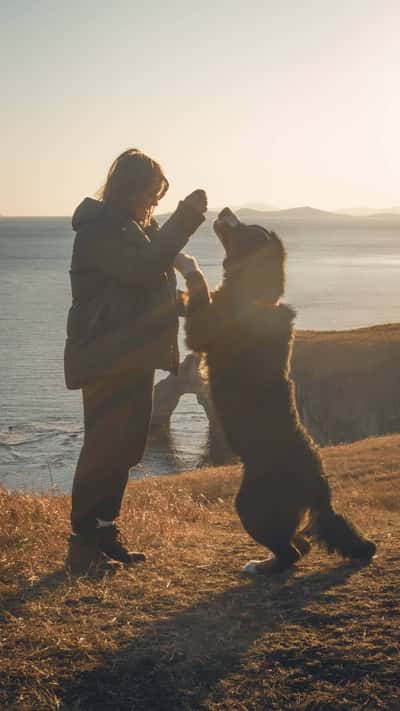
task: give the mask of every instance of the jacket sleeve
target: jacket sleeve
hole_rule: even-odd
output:
[[[174,258],[184,246],[190,237],[204,220],[204,216],[182,201],[176,210],[160,229],[153,225],[151,240],[138,223],[129,223],[118,228],[113,227],[111,232],[105,227],[91,244],[90,254],[87,259],[92,267],[121,283],[129,286],[145,282],[153,276],[158,275],[168,270],[172,265]]]
[[[206,352],[210,342],[214,337],[213,333],[215,326],[213,315],[212,301],[206,280],[201,271],[193,271],[188,274],[186,278],[187,287],[186,298],[186,319],[185,323],[186,341],[188,348],[196,352]]]

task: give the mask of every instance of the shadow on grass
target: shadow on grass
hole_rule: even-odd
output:
[[[19,586],[17,591],[3,595],[0,600],[0,620],[3,615],[11,614],[16,617],[21,614],[24,606],[26,603],[40,599],[46,593],[56,591],[58,588],[66,586],[74,586],[76,580],[99,581],[106,577],[113,577],[120,569],[120,565],[110,566],[106,568],[94,570],[90,576],[84,577],[76,577],[72,576],[65,566],[43,576],[37,580],[32,582],[28,581],[19,581]]]
[[[257,677],[269,678],[272,665],[282,663],[271,654],[264,635],[283,632],[287,626],[296,625],[314,628],[328,623],[324,616],[318,621],[315,614],[305,608],[312,603],[323,603],[329,616],[326,592],[342,584],[361,567],[354,564],[341,564],[337,568],[294,579],[251,580],[212,597],[151,626],[145,635],[132,639],[113,654],[105,655],[103,661],[92,670],[80,673],[61,687],[62,711],[141,711],[185,711],[203,708],[202,703],[212,691],[214,701],[223,700],[223,688],[216,688],[219,682],[236,673],[243,672],[244,656],[256,641],[264,636],[261,660],[265,660],[265,669],[257,671]],[[333,615],[331,624],[337,624],[337,620]],[[240,704],[234,708],[246,708]]]
[[[16,592],[8,593],[4,594],[1,598],[1,612],[7,612],[17,616],[22,610],[25,603],[38,599],[46,592],[53,591],[65,584],[68,580],[68,576],[65,568],[61,568],[46,575],[35,581],[31,582],[27,580],[18,580],[18,588]]]

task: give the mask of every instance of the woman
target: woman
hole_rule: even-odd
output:
[[[169,184],[160,166],[139,150],[129,149],[120,155],[111,166],[99,201],[86,198],[75,211],[72,222],[76,234],[71,265],[72,304],[68,317],[65,353],[65,376],[67,388],[82,388],[84,415],[84,440],[72,487],[72,533],[69,543],[68,564],[73,573],[82,573],[110,558],[127,564],[146,559],[142,553],[130,553],[123,544],[116,523],[130,468],[142,459],[151,417],[154,371],[158,368],[176,372],[179,362],[177,343],[179,305],[173,263],[176,256],[204,219],[207,203],[205,191],[197,190],[179,203],[177,209],[160,229],[152,216],[154,208],[167,191]]]

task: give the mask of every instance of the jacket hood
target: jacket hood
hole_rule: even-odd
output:
[[[100,220],[104,215],[105,206],[103,202],[92,198],[86,197],[77,207],[72,217],[72,226],[74,231],[76,231],[86,224]]]

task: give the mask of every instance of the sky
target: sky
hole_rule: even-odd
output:
[[[158,211],[172,210],[179,200],[199,186],[207,190],[210,206],[237,205],[259,202],[279,208],[307,205],[322,209],[357,207],[388,207],[400,204],[400,93],[399,89],[400,31],[400,5],[398,0],[277,0],[184,1],[90,0],[36,0],[2,0],[0,12],[1,110],[0,215],[69,215],[82,199],[97,192],[113,159],[127,147],[138,147],[162,164],[171,186]]]

